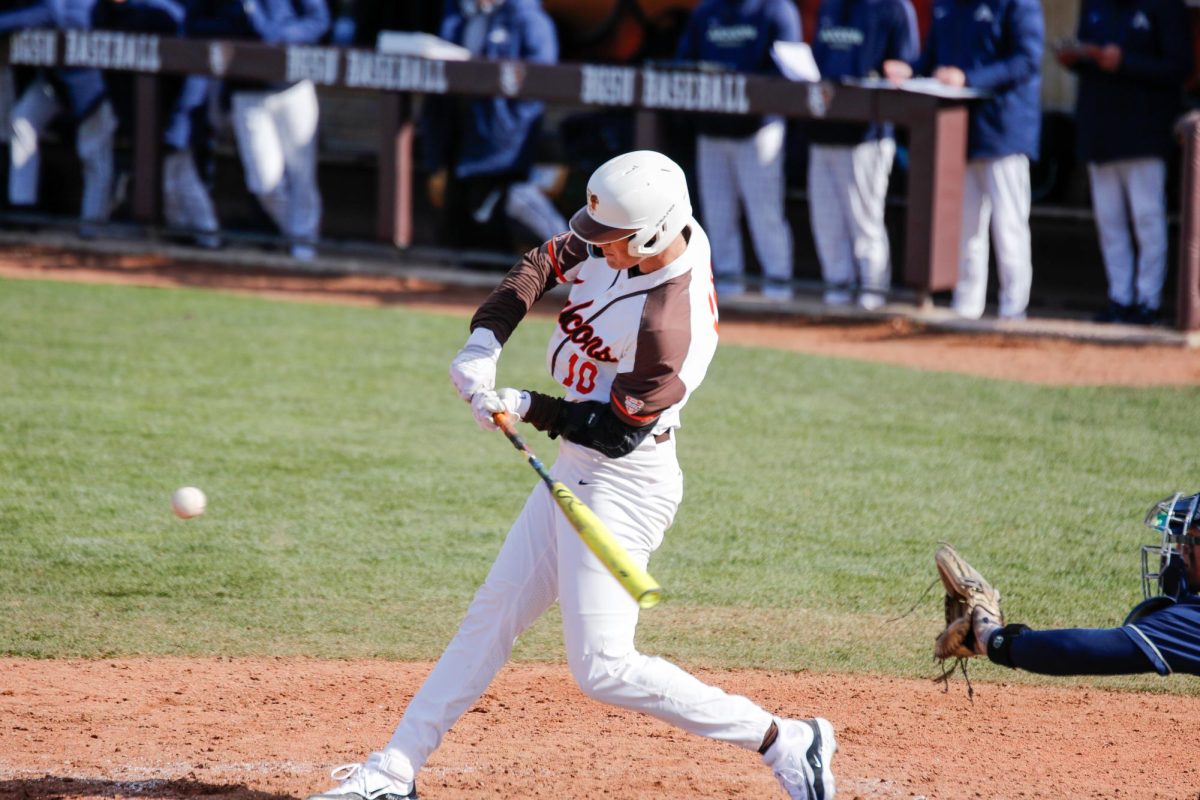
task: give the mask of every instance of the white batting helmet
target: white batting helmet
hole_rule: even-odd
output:
[[[603,245],[627,239],[630,256],[647,257],[661,253],[691,221],[692,210],[685,176],[681,168],[667,156],[654,151],[643,150],[630,152],[613,158],[596,169],[589,180],[587,188],[587,203],[570,219],[570,228],[575,235],[590,244]]]

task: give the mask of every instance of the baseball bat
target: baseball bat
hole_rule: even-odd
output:
[[[516,449],[526,456],[528,462],[546,485],[555,501],[584,543],[642,608],[651,608],[661,600],[663,590],[656,580],[643,568],[635,562],[599,517],[564,484],[553,479],[548,471],[518,433],[506,413],[499,412],[493,415],[494,421]]]

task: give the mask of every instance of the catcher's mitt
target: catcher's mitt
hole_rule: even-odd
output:
[[[1000,593],[993,587],[948,544],[942,544],[934,556],[941,580],[946,590],[944,605],[946,627],[935,640],[934,655],[939,660],[968,658],[986,654],[986,643],[976,636],[976,629],[1003,625],[1003,615],[1000,606]]]

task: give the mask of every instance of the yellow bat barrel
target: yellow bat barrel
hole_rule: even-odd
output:
[[[641,608],[651,608],[661,600],[662,588],[648,572],[635,562],[607,527],[586,504],[561,482],[555,481],[550,486],[551,493],[570,523],[588,547],[635,600]]]

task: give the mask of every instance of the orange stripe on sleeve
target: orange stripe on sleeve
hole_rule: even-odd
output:
[[[622,399],[617,395],[615,391],[610,392],[610,400],[613,407],[619,416],[627,419],[639,426],[643,426],[655,420],[659,415],[655,414],[640,416],[629,413]]]
[[[550,239],[547,243],[548,253],[550,257],[552,266],[557,276],[559,283],[566,283],[567,280],[561,268],[556,251],[554,239]]]

